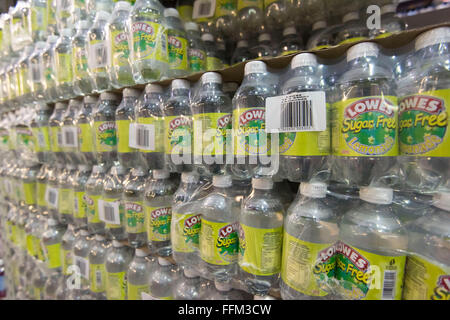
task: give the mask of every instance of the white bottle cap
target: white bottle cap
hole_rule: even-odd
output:
[[[292,35],[297,34],[296,28],[294,27],[288,27],[283,30],[283,37],[288,35]]]
[[[201,80],[202,84],[209,83],[222,83],[222,77],[219,73],[215,72],[207,72],[202,75]]]
[[[186,21],[185,26],[186,31],[199,31],[199,29],[198,25],[194,22],[187,22]]]
[[[131,10],[131,4],[129,2],[125,1],[118,1],[115,6],[114,9],[114,11],[122,10],[129,11]]]
[[[103,100],[115,100],[115,101],[119,100],[119,96],[115,93],[111,92],[104,92],[100,94],[100,99]]]
[[[142,249],[137,248],[135,251],[135,256],[140,257],[144,257],[148,256],[148,253]]]
[[[47,222],[49,226],[56,226],[58,223],[59,222],[55,219],[50,218]]]
[[[267,71],[267,67],[265,63],[261,61],[252,61],[245,64],[245,70],[244,74],[247,75],[257,73],[266,73]]]
[[[322,21],[318,21],[314,23],[312,27],[312,31],[317,31],[315,30],[323,29],[327,27],[327,25],[326,21],[320,20]]]
[[[87,230],[83,229],[80,230],[80,235],[84,237],[89,235],[89,232]]]
[[[393,189],[389,188],[364,187],[362,187],[359,192],[360,196],[360,199],[367,202],[375,204],[391,204],[393,200]]]
[[[326,198],[327,186],[325,183],[319,182],[314,182],[308,183],[303,181],[300,185],[300,193],[305,196],[307,197],[314,198]]]
[[[202,41],[214,41],[214,36],[212,34],[206,33],[202,35],[201,38]]]
[[[425,32],[421,34],[416,38],[415,45],[415,50],[417,51],[427,47],[435,45],[441,43],[449,43],[450,41],[450,27],[440,27]]]
[[[237,48],[248,47],[248,41],[246,40],[240,40],[239,42],[238,40],[237,47]]]
[[[276,300],[275,298],[268,295],[264,296],[256,295],[254,296],[254,300]]]
[[[223,85],[223,91],[226,92],[235,92],[238,88],[238,83],[234,82],[225,82]]]
[[[152,84],[148,84],[147,86],[146,84],[145,91],[147,93],[163,93],[163,89],[160,85]]]
[[[68,28],[64,28],[66,29],[62,29],[61,34],[62,36],[67,37],[71,37],[72,35],[72,29]]]
[[[264,34],[260,34],[258,38],[258,42],[269,41],[271,41],[271,37],[270,34],[266,33],[262,33]]]
[[[291,69],[293,69],[306,66],[317,66],[317,59],[315,55],[311,53],[304,53],[296,55],[292,60],[291,63]]]
[[[114,248],[118,248],[125,247],[123,246],[125,245],[120,242],[116,240],[114,240],[113,239],[112,244]]]
[[[97,241],[101,241],[105,240],[105,237],[103,235],[97,234],[95,236],[95,240]]]
[[[347,22],[355,20],[359,20],[359,13],[357,12],[350,12],[345,15],[344,16],[342,20],[343,23],[347,23]]]
[[[104,171],[104,167],[101,165],[94,165],[92,171],[95,174],[99,173],[103,173]]]
[[[252,186],[254,189],[265,190],[271,190],[273,187],[273,180],[270,178],[253,178],[252,181]]]
[[[193,268],[188,268],[186,267],[183,272],[184,272],[184,276],[188,278],[195,278],[199,276],[198,272]]]
[[[94,104],[98,102],[98,97],[93,95],[89,95],[84,97],[83,102],[87,104]]]
[[[56,109],[60,109],[67,108],[67,103],[63,102],[56,102],[55,107]]]
[[[198,175],[192,172],[183,172],[181,175],[181,179],[183,183],[195,183],[199,181],[199,179]]]
[[[169,8],[165,9],[163,13],[164,15],[164,17],[175,17],[179,18],[179,13],[177,9],[173,8]]]
[[[101,11],[97,12],[97,13],[95,17],[95,20],[109,20],[110,17],[110,13],[109,13],[105,11]]]
[[[217,290],[223,292],[227,292],[231,290],[232,288],[231,281],[218,281],[217,278],[214,282],[215,286]]]
[[[379,48],[377,44],[376,43],[368,42],[364,42],[355,45],[350,48],[347,53],[347,62],[349,62],[355,59],[363,57],[367,57],[371,56],[374,57],[378,57],[379,52]]]
[[[123,90],[123,97],[134,97],[138,98],[140,96],[141,92],[142,91],[135,89],[131,88],[127,88]]]
[[[213,178],[213,186],[223,188],[231,187],[232,185],[232,177],[229,175],[214,175]]]
[[[159,265],[164,266],[168,266],[173,264],[167,259],[162,257],[158,257],[158,261]]]
[[[51,35],[47,37],[47,42],[54,43],[58,41],[58,36],[55,35]]]
[[[172,81],[172,90],[179,89],[190,89],[190,85],[189,81],[181,79],[176,79]]]
[[[397,7],[396,5],[392,4],[388,4],[381,7],[381,15],[383,15],[387,13],[396,13]]]
[[[450,192],[443,192],[436,194],[433,198],[435,208],[436,207],[446,211],[450,211]]]
[[[154,169],[153,174],[154,179],[165,179],[169,178],[170,174],[171,173],[167,170],[155,170]]]

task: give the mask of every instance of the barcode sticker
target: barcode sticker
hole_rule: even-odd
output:
[[[56,188],[52,188],[54,187],[47,186],[45,195],[45,199],[48,205],[53,208],[57,208],[58,206],[58,198],[59,190]]]
[[[99,200],[98,207],[99,205],[99,218],[106,223],[110,224],[119,225],[121,224],[120,218],[119,203],[117,202],[110,202],[102,200]]]
[[[78,132],[77,127],[73,126],[66,126],[62,127],[62,146],[65,147],[75,147],[75,149],[78,145]]]
[[[131,124],[129,128],[129,146],[133,148],[147,150],[151,151],[155,149],[155,126],[150,124]]]
[[[195,0],[193,8],[193,12],[192,17],[195,21],[195,19],[205,18],[209,18],[214,16],[216,5],[216,1],[214,0]]]
[[[74,264],[79,268],[81,276],[86,279],[89,279],[89,261],[85,258],[78,256],[74,256]]]
[[[102,277],[103,275],[101,270],[96,270],[95,275],[95,279],[97,287],[102,287],[103,281],[103,277]]]
[[[5,180],[4,182],[5,190],[7,194],[11,194],[13,193],[13,189],[12,184],[10,180]]]
[[[61,130],[58,130],[57,133],[57,142],[59,147],[63,146],[63,141],[62,134]]]
[[[37,138],[39,147],[42,148],[46,148],[46,143],[44,133],[41,131],[40,130],[37,134]]]
[[[395,296],[395,291],[397,276],[397,271],[387,270],[384,273],[384,280],[383,285],[382,300],[393,300]]]
[[[108,62],[108,58],[106,42],[103,41],[93,44],[92,43],[89,47],[88,64],[90,69],[104,68],[106,67]]]
[[[304,132],[325,131],[327,127],[326,95],[324,91],[318,91],[314,92],[308,92],[294,93],[286,95],[268,98],[266,100],[266,131],[269,133],[296,132]]]

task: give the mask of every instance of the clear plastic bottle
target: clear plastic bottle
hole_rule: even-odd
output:
[[[71,27],[75,22],[75,17],[72,15],[74,4],[79,1],[71,0],[56,0],[56,12],[55,16],[56,20],[57,28],[61,33],[63,29]]]
[[[23,1],[19,0],[14,8],[11,13],[12,18],[11,31],[11,38],[12,50],[15,52],[19,52],[24,49],[25,46],[31,44],[33,41],[32,37],[31,18],[30,1]]]
[[[42,244],[44,248],[44,252],[46,261],[46,265],[49,270],[61,272],[62,268],[60,251],[62,238],[65,230],[65,226],[59,224],[57,220],[50,218],[47,221],[47,226],[42,236]]]
[[[78,152],[78,136],[79,134],[76,125],[76,119],[77,115],[80,111],[83,106],[81,99],[71,99],[69,102],[68,107],[66,111],[62,117],[61,127],[62,139],[63,143],[62,150],[64,152],[65,156],[67,162],[73,165],[78,165],[76,164],[81,163],[82,159]]]
[[[59,185],[58,181],[59,175],[63,173],[64,167],[63,163],[57,163],[55,167],[53,167],[48,171],[47,182],[47,186],[45,196],[48,212],[49,217],[54,218],[52,219],[59,220],[58,207],[58,200],[59,202],[58,189]]]
[[[70,296],[72,300],[83,300],[89,298],[90,294],[89,287],[90,284],[89,279],[89,253],[91,245],[94,240],[87,230],[83,228],[78,233],[75,240],[73,247],[73,258],[74,264],[77,268],[77,272],[79,272],[80,280],[80,286],[78,287],[74,286],[74,290]]]
[[[77,23],[76,28],[76,33],[73,39],[72,44],[73,81],[73,87],[74,91],[77,95],[90,94],[94,91],[95,84],[93,80],[90,76],[88,70],[89,70],[88,57],[89,56],[88,49],[88,45],[89,41],[88,36],[90,25],[89,21],[85,20],[82,20]]]
[[[46,17],[47,21],[47,34],[50,35],[57,35],[58,33],[57,23],[56,14],[57,7],[56,4],[57,0],[48,0],[47,3],[47,13]]]
[[[173,300],[201,300],[201,279],[199,275],[195,269],[189,268],[184,268],[183,274],[179,280],[175,284],[173,288]]]
[[[238,27],[237,14],[237,0],[223,0],[217,3],[215,12],[214,17],[214,29],[217,34],[227,38],[233,38]]]
[[[256,46],[251,49],[252,57],[253,59],[268,57],[273,56],[274,52],[274,51],[272,47],[271,35],[268,33],[261,33],[258,37],[258,43]]]
[[[115,93],[109,92],[105,92],[100,95],[100,101],[93,112],[95,143],[95,149],[97,161],[99,163],[107,163],[109,164],[117,158],[117,138],[115,118],[116,110],[120,102],[120,97]]]
[[[283,37],[281,43],[280,41],[279,50],[279,54],[282,55],[288,55],[292,53],[296,53],[301,50],[303,49],[303,43],[302,39],[297,32],[296,28],[293,26],[289,26],[291,27],[286,27],[283,31],[282,35]]]
[[[77,154],[81,163],[92,165],[96,162],[95,148],[94,144],[95,138],[93,126],[93,115],[94,109],[98,102],[98,97],[91,95],[83,97],[83,101],[82,106],[76,116],[74,122],[74,124],[77,128],[78,133]]]
[[[110,18],[110,14],[105,11],[97,11],[93,25],[87,34],[88,68],[88,72],[95,85],[93,89],[97,92],[102,92],[111,88],[111,84],[109,80],[109,76],[107,71],[108,61],[108,40],[107,34],[108,22]]]
[[[275,30],[280,29],[288,19],[288,14],[287,1],[281,0],[264,0],[264,21],[270,29]]]
[[[91,166],[84,164],[78,165],[78,170],[76,175],[74,179],[72,187],[74,191],[74,202],[73,215],[74,225],[78,228],[87,228],[87,222],[88,224],[87,215],[88,211],[87,202],[88,199],[86,193],[85,185],[91,175]]]
[[[113,87],[120,88],[133,85],[134,81],[130,61],[129,36],[127,22],[131,9],[131,3],[124,1],[117,1],[108,26],[109,41],[110,45],[109,56],[110,54],[108,69],[110,80]]]
[[[50,35],[47,39],[47,44],[46,48],[42,51],[42,55],[40,58],[42,65],[43,72],[41,73],[42,77],[41,81],[44,85],[44,99],[46,103],[52,102],[58,99],[58,95],[56,91],[56,76],[54,66],[55,48],[58,40],[57,36]]]
[[[225,94],[229,96],[231,100],[232,100],[235,94],[239,87],[239,84],[236,82],[225,82],[222,89]]]
[[[238,63],[247,61],[251,59],[251,54],[249,49],[249,45],[247,40],[239,40],[237,43],[236,48],[233,54],[231,61],[231,65],[237,64]]]
[[[336,44],[344,44],[351,43],[362,40],[366,39],[368,35],[368,30],[361,20],[358,12],[354,11],[355,12],[350,12],[345,15],[342,20],[343,25],[337,34],[336,39]]]
[[[105,262],[106,276],[106,294],[107,300],[127,300],[127,278],[126,274],[132,259],[132,249],[129,247],[116,240],[113,240],[111,249],[107,253]]]
[[[239,30],[249,35],[257,33],[259,29],[263,24],[264,20],[264,0],[238,0],[237,5]]]
[[[172,208],[173,196],[177,188],[175,184],[170,178],[170,172],[165,170],[153,170],[153,179],[149,180],[144,193],[145,226],[147,234],[147,239],[149,246],[159,256],[170,256],[172,251],[170,237],[171,233],[170,231],[172,216]]]
[[[68,28],[61,31],[61,35],[55,47],[54,60],[56,91],[59,99],[66,99],[73,98],[75,95],[73,88],[73,74],[72,45],[73,29]]]
[[[42,41],[46,38],[47,34],[47,19],[46,15],[47,5],[47,0],[31,0],[31,17],[32,39],[35,41]]]
[[[201,36],[201,40],[203,41],[205,49],[206,55],[206,71],[213,71],[222,69],[224,67],[220,56],[217,48],[217,44],[215,41],[214,36],[210,33],[206,33]]]
[[[50,153],[50,147],[49,124],[49,119],[53,111],[47,104],[43,103],[36,103],[36,115],[33,119],[31,123],[34,138],[36,142],[35,148],[37,159],[40,163],[44,163],[49,161],[51,156]]]
[[[134,79],[136,83],[145,83],[160,80],[162,76],[167,75],[168,66],[167,49],[167,39],[164,31],[165,19],[163,15],[164,8],[158,0],[137,0],[130,14],[130,22],[131,26],[130,33],[130,39],[134,39],[130,45],[131,53],[131,63],[133,70]]]
[[[151,264],[151,259],[148,253],[142,249],[136,249],[134,257],[130,264],[128,268],[127,275],[127,300],[142,300],[141,293],[149,293],[149,283],[150,275],[152,271]]]
[[[314,23],[312,29],[312,33],[308,41],[306,46],[308,50],[316,50],[325,49],[330,47],[334,45],[335,40],[333,36],[334,32],[339,28],[337,26],[333,26],[327,27],[327,21],[321,20]]]
[[[202,39],[201,40],[201,35],[197,24],[193,22],[186,22],[185,27],[187,34],[187,38],[189,43],[188,48],[188,54],[189,68],[192,73],[201,72],[206,70],[207,56],[206,49]]]
[[[31,91],[34,99],[41,102],[44,98],[43,67],[42,54],[46,47],[46,43],[42,41],[38,41],[35,45],[35,48],[29,59],[30,63],[30,70]]]
[[[50,139],[50,145],[53,159],[54,159],[59,163],[63,164],[66,160],[62,148],[62,135],[61,131],[63,115],[67,108],[67,103],[63,102],[57,102],[54,109],[52,114],[49,119]]]
[[[226,280],[232,278],[236,275],[239,246],[239,239],[238,235],[239,224],[238,220],[240,208],[236,204],[231,195],[232,180],[230,175],[223,176],[215,175],[213,178],[213,190],[203,199],[200,210],[201,216],[201,227],[199,239],[200,257],[210,277],[214,279]]]
[[[404,21],[396,16],[397,6],[393,4],[388,4],[381,7],[381,18],[380,16],[381,24],[381,29],[372,29],[370,32],[370,38],[383,38],[402,31],[406,29],[406,25]]]
[[[129,141],[130,125],[136,121],[136,104],[141,92],[136,89],[127,88],[123,90],[123,97],[122,101],[116,110],[115,115],[117,135],[117,154],[118,160],[125,168],[131,168],[138,165],[138,160],[137,149],[130,147]]]
[[[327,185],[321,182],[310,181],[301,183],[297,197],[288,209],[284,224],[284,231],[283,250],[280,286],[280,293],[284,300],[330,299],[332,296],[334,272],[336,264],[335,250],[334,245],[338,239],[339,233],[338,218],[334,204],[326,195]],[[316,274],[315,270],[320,270]]]
[[[169,66],[168,75],[171,78],[182,77],[190,73],[188,53],[189,45],[188,39],[178,12],[175,8],[168,8],[164,10],[164,15],[166,24],[167,42],[168,62]]]
[[[66,283],[72,273],[69,267],[73,265],[74,261],[73,260],[73,248],[76,238],[75,227],[73,224],[69,224],[61,240],[61,248],[60,252],[61,254],[62,274],[64,279],[64,283]]]
[[[74,175],[76,172],[76,166],[72,164],[68,164],[64,169],[61,174],[58,178],[58,212],[59,222],[65,225],[69,224],[73,222],[74,197],[73,184]]]
[[[158,262],[150,274],[149,287],[151,298],[157,300],[173,300],[173,286],[175,285],[177,278],[177,274],[174,265],[168,260],[166,258],[158,257]]]
[[[107,169],[104,165],[95,165],[92,170],[91,176],[89,178],[86,182],[85,187],[86,192],[83,197],[83,199],[86,205],[86,213],[89,231],[92,233],[104,234],[105,230],[105,226],[104,222],[100,220],[98,203],[101,197],[103,189],[103,182]]]
[[[172,81],[171,90],[171,94],[163,106],[164,122],[165,158],[165,163],[168,169],[172,172],[181,172],[189,169],[192,162],[192,116],[190,108],[190,83],[186,80],[177,79]]]
[[[106,254],[110,247],[110,242],[105,239],[103,235],[95,234],[95,240],[91,244],[89,255],[89,270],[90,290],[92,294],[93,299],[98,300],[106,300],[106,269],[105,265],[106,259]]]
[[[231,282],[229,281],[220,281],[216,279],[214,282],[214,287],[215,289],[213,295],[209,296],[205,296],[204,298],[210,300],[245,300],[245,298],[241,291],[232,288]]]
[[[131,246],[135,248],[139,248],[147,243],[147,235],[145,227],[145,215],[143,202],[144,198],[144,192],[148,175],[146,171],[141,166],[136,168],[133,168],[124,183],[124,190],[123,197],[126,225],[126,230],[128,237],[128,241]]]
[[[339,242],[335,245],[337,256],[336,260],[337,264],[335,278],[338,283],[337,292],[340,296],[346,299],[393,300],[398,300],[402,298],[403,275],[405,265],[408,242],[408,237],[405,229],[401,224],[392,208],[393,190],[388,188],[365,187],[360,189],[360,198],[364,201],[362,205],[351,210],[344,215],[339,225]]]

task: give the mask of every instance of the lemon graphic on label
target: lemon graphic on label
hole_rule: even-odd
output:
[[[376,139],[372,136],[368,138],[368,141],[370,144],[374,144],[375,140]]]

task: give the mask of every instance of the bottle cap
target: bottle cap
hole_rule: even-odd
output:
[[[206,33],[202,35],[201,38],[202,41],[214,41],[214,36],[212,34]]]
[[[89,232],[87,230],[83,229],[81,229],[79,233],[80,235],[84,237],[89,235]]]
[[[67,108],[67,103],[65,102],[56,102],[55,107],[56,109],[60,109]]]
[[[360,199],[367,202],[375,204],[391,204],[393,200],[393,189],[389,188],[364,187],[362,187],[359,192],[360,196]]]
[[[222,83],[222,77],[219,73],[215,72],[207,72],[202,75],[201,80],[202,84],[209,83]]]
[[[172,90],[179,89],[190,89],[190,85],[189,81],[181,79],[176,79],[172,81]]]
[[[92,171],[94,174],[103,173],[105,171],[103,166],[101,165],[94,165]]]
[[[95,17],[95,19],[96,21],[101,20],[109,20],[110,16],[110,13],[109,13],[105,11],[98,11]]]
[[[379,52],[379,48],[377,44],[376,43],[368,42],[364,42],[355,45],[350,48],[347,53],[347,62],[349,62],[355,59],[363,57],[378,57]]]
[[[98,97],[93,95],[89,95],[84,97],[83,102],[87,104],[94,104],[98,102]]]
[[[78,28],[76,29],[88,29],[90,28],[90,24],[89,21],[85,20],[80,20],[78,24]]]
[[[314,182],[308,183],[303,181],[300,185],[300,193],[305,196],[307,197],[314,198],[326,198],[327,186],[325,183],[319,182]]]
[[[95,240],[97,241],[101,241],[105,240],[105,237],[104,236],[100,234],[96,234],[95,236]]]
[[[252,181],[252,186],[254,189],[265,190],[271,190],[273,187],[273,180],[270,178],[267,177],[263,178],[253,178]]]
[[[173,264],[167,259],[162,257],[158,257],[158,261],[159,265],[164,266],[168,266]]]
[[[381,7],[381,15],[383,15],[387,13],[396,13],[397,7],[396,5],[392,4],[388,4]]]
[[[220,281],[216,279],[214,282],[215,286],[217,290],[223,292],[227,292],[231,290],[232,288],[231,281]]]
[[[213,178],[213,186],[223,188],[231,187],[232,185],[232,177],[229,175],[214,175]]]
[[[327,25],[326,21],[320,20],[322,21],[318,21],[314,23],[312,27],[312,31],[317,31],[315,30],[323,29],[327,27]]]
[[[141,249],[137,248],[135,251],[135,255],[138,257],[144,257],[148,256],[148,253],[145,251]]]
[[[188,278],[195,278],[199,276],[198,272],[193,268],[190,268],[186,267],[183,272],[184,272],[184,276]]]
[[[267,67],[265,63],[261,61],[252,61],[245,64],[245,75],[257,73],[266,73],[267,71]]]
[[[359,20],[359,13],[357,12],[350,12],[345,15],[344,16],[342,20],[343,23],[346,23],[350,21]]]
[[[288,27],[283,30],[283,36],[292,35],[297,34],[296,28],[294,27]]]
[[[240,40],[239,42],[238,40],[237,47],[238,48],[248,47],[248,41],[246,40]]]
[[[153,174],[154,179],[165,179],[169,178],[170,174],[171,173],[167,170],[155,170],[154,169]]]
[[[141,92],[140,90],[129,88],[125,88],[123,91],[123,97],[133,97],[138,98],[140,96]]]
[[[175,17],[179,18],[179,13],[177,9],[173,8],[169,8],[165,9],[163,13],[164,15],[164,17]]]
[[[269,41],[271,41],[271,37],[270,34],[266,33],[262,33],[264,34],[260,34],[258,38],[258,42]]]
[[[67,37],[72,37],[72,29],[68,28],[64,28],[63,30],[62,28],[61,34],[62,36]]]
[[[119,96],[115,93],[111,92],[104,92],[100,94],[100,99],[103,100],[112,100],[116,101],[119,100]]]
[[[114,9],[114,11],[124,10],[126,11],[130,11],[131,9],[131,4],[129,2],[125,1],[118,1],[115,6]]]
[[[433,198],[435,208],[436,207],[446,211],[450,211],[450,192],[442,192],[442,193],[435,194]]]
[[[235,92],[238,88],[238,83],[234,82],[225,82],[223,85],[223,91],[226,92]]]
[[[198,175],[192,172],[183,172],[181,175],[181,181],[184,183],[196,183],[200,180],[199,179]]]
[[[49,226],[56,226],[58,223],[59,222],[55,219],[50,218],[47,222]]]
[[[317,66],[317,59],[315,55],[311,53],[303,53],[297,55],[292,59],[291,64],[291,69],[308,66]]]
[[[185,26],[186,31],[199,31],[199,29],[198,25],[194,22],[187,22],[186,21]]]
[[[415,50],[417,51],[427,47],[435,45],[441,43],[449,43],[450,41],[450,27],[440,27],[425,32],[421,34],[416,38],[415,45]]]
[[[113,239],[112,244],[114,248],[118,248],[125,247],[123,246],[125,245],[120,242],[116,240],[114,240]]]
[[[163,89],[160,85],[152,84],[148,84],[147,86],[146,84],[145,91],[147,93],[163,93]]]

